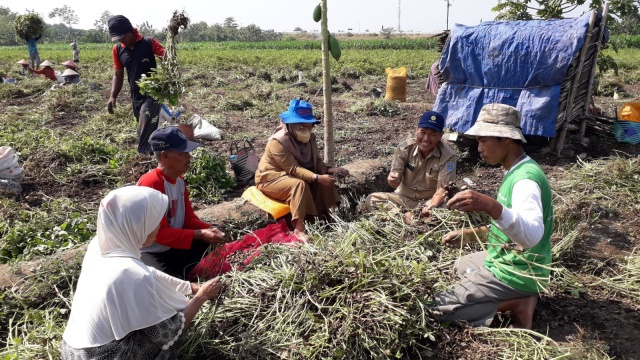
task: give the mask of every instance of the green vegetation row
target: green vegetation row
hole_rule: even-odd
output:
[[[264,49],[283,50],[320,50],[321,45],[319,40],[285,40],[281,41],[245,42],[236,41],[220,42],[183,42],[178,45],[178,50],[206,50],[210,49],[223,50],[260,50]],[[437,48],[437,39],[433,38],[392,38],[393,39],[351,40],[341,40],[340,45],[343,50],[432,50]],[[70,51],[68,43],[46,43],[38,45],[39,50],[43,51],[54,50],[61,50]],[[81,45],[81,50],[97,50],[110,49],[113,47],[113,43],[90,43]],[[16,48],[24,48],[24,46],[2,46],[0,51],[9,50]]]
[[[320,40],[282,40],[278,41],[244,42],[238,41],[210,42],[183,42],[177,45],[179,50],[299,50],[320,50]],[[438,38],[428,38],[402,38],[380,39],[340,39],[340,45],[343,50],[436,50],[438,45]],[[620,48],[640,49],[640,35],[618,35],[611,37],[611,42]],[[41,51],[60,50],[70,52],[68,43],[45,43],[37,45]],[[113,48],[113,43],[86,43],[81,45],[81,50],[107,50]],[[25,48],[25,46],[0,46],[0,51],[5,51]]]

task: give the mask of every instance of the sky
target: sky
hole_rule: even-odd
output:
[[[209,24],[222,23],[226,17],[233,17],[240,26],[255,24],[264,30],[271,29],[280,32],[289,32],[298,27],[308,31],[319,30],[320,24],[312,21],[312,13],[319,0],[191,0],[176,1],[160,0],[147,1],[143,0],[111,0],[107,1],[75,0],[30,0],[25,3],[0,0],[0,5],[22,14],[28,9],[40,13],[48,24],[58,20],[48,18],[49,12],[54,8],[67,5],[75,11],[80,21],[74,28],[90,29],[105,10],[128,17],[135,26],[147,21],[155,28],[160,29],[165,27],[174,10],[185,10],[193,23],[203,21]],[[334,32],[346,31],[359,32],[377,32],[383,27],[398,27],[398,0],[328,0],[329,15],[329,31]],[[400,27],[402,31],[409,32],[435,33],[446,29],[446,0],[400,0],[401,4]],[[496,15],[490,10],[498,1],[464,0],[451,0],[449,27],[456,23],[467,25],[475,25],[483,21],[493,20]],[[584,10],[580,9],[573,13],[578,17]]]

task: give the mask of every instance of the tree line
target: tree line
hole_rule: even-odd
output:
[[[492,11],[496,13],[496,20],[522,20],[563,18],[568,13],[580,6],[587,5],[591,9],[597,9],[603,7],[603,0],[498,0]],[[77,40],[87,43],[97,43],[110,42],[107,25],[107,20],[112,14],[105,10],[99,18],[94,21],[93,29],[73,29],[79,23],[79,18],[73,9],[66,5],[54,9],[47,15],[51,22],[46,24],[42,39],[47,42],[60,42]],[[208,24],[203,21],[191,24],[180,36],[180,41],[196,42],[246,41],[251,42],[280,40],[284,34],[269,30],[264,30],[253,24],[243,27],[239,26],[233,17],[227,17],[223,23]],[[617,0],[610,2],[609,18],[607,22],[612,34],[619,35],[640,35],[640,0]],[[11,11],[8,7],[0,6],[0,45],[17,45],[25,43],[16,37],[13,22],[19,14]],[[147,22],[135,26],[145,36],[154,37],[161,41],[165,40],[165,28],[157,29]],[[395,29],[390,28],[390,32]]]
[[[107,21],[112,15],[109,11],[104,11],[99,18],[95,20],[93,28],[89,29],[75,29],[74,26],[78,24],[79,19],[74,10],[68,6],[64,5],[51,11],[48,16],[52,23],[45,22],[45,29],[41,39],[46,42],[65,42],[77,40],[86,43],[100,43],[111,42],[108,30]],[[210,25],[205,22],[192,23],[180,36],[180,41],[195,42],[245,41],[250,42],[280,40],[283,35],[273,30],[264,30],[253,24],[241,28],[233,17],[227,17],[221,25],[217,23]],[[13,24],[14,20],[19,14],[11,11],[8,7],[0,6],[0,46],[8,46],[25,44],[22,39],[17,38]],[[159,29],[146,22],[134,25],[143,36],[156,38],[160,41],[164,41],[166,37],[166,28]],[[45,16],[40,15],[45,20]]]

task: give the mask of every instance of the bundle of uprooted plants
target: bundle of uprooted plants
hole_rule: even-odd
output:
[[[195,352],[212,350],[231,358],[346,358],[351,359],[372,358],[389,358],[428,351],[425,339],[434,339],[439,326],[429,310],[434,292],[445,287],[449,281],[442,271],[451,267],[456,255],[452,252],[446,255],[437,250],[436,231],[419,235],[403,224],[401,218],[372,217],[352,223],[343,223],[317,228],[310,243],[293,247],[265,247],[262,254],[242,272],[233,272],[225,276],[226,288],[218,302],[203,316],[198,319],[188,350]]]
[[[180,96],[185,92],[185,87],[181,79],[176,48],[176,38],[180,29],[186,29],[189,23],[189,19],[184,12],[174,12],[167,29],[167,37],[165,50],[165,54],[162,58],[159,68],[155,69],[150,76],[145,76],[138,81],[141,93],[149,95],[159,102],[168,104],[173,106],[178,105]]]
[[[640,159],[636,157],[628,157],[617,156],[588,162],[578,160],[578,164],[570,168],[554,187],[554,256],[558,257],[571,252],[577,239],[582,238],[582,234],[587,230],[589,226],[601,216],[613,215],[620,212],[640,209]]]
[[[401,214],[373,213],[354,222],[317,226],[312,231],[312,241],[293,247],[264,247],[260,256],[241,272],[228,273],[225,277],[226,287],[220,299],[197,319],[185,356],[206,353],[218,353],[228,358],[279,358],[302,359],[339,358],[347,359],[390,358],[433,355],[433,341],[442,329],[430,310],[434,294],[452,283],[451,269],[460,252],[443,248],[440,244],[442,234],[463,224],[475,225],[466,214],[447,210],[437,210],[440,224],[424,232],[405,224]]]

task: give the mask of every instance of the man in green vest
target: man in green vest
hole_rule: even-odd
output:
[[[530,329],[538,294],[546,288],[550,274],[551,252],[550,238],[553,228],[552,194],[548,181],[540,166],[525,153],[522,144],[526,142],[520,128],[521,116],[519,111],[511,106],[500,104],[489,104],[482,107],[475,125],[464,134],[476,137],[478,144],[478,150],[483,160],[490,165],[500,164],[506,170],[496,199],[472,190],[462,191],[448,201],[449,208],[464,211],[485,211],[492,219],[491,225],[479,228],[452,231],[444,236],[442,242],[446,246],[459,248],[472,241],[478,241],[485,245],[487,250],[462,257],[457,264],[457,275],[462,281],[436,296],[438,312],[442,321],[464,321],[474,326],[488,326],[497,312],[512,311],[512,326]]]

